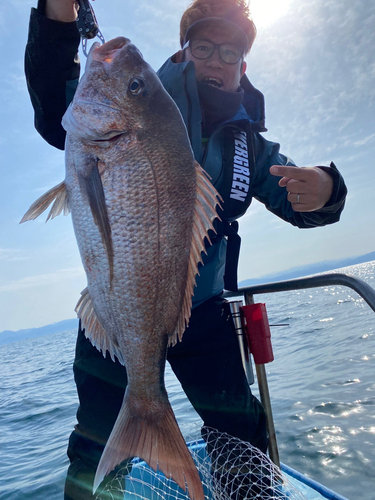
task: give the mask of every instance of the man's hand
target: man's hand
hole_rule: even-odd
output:
[[[76,0],[47,0],[45,14],[47,18],[57,21],[64,22],[72,22],[76,21],[78,8]]]
[[[279,187],[285,187],[288,193],[287,198],[292,205],[293,210],[300,212],[309,212],[318,210],[326,204],[332,195],[333,187],[333,179],[327,172],[317,167],[310,167],[302,168],[291,166],[274,165],[269,169],[272,175],[282,177],[279,182]]]

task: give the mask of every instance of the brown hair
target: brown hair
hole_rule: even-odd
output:
[[[180,23],[180,41],[181,47],[183,47],[186,31],[192,24],[201,19],[209,17],[219,17],[230,20],[239,26],[244,31],[248,38],[249,44],[246,53],[248,53],[254,41],[256,34],[256,28],[251,18],[247,0],[195,0],[185,11],[182,16]]]

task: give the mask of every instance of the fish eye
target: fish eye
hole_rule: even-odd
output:
[[[139,78],[133,78],[130,82],[128,87],[130,91],[133,95],[137,95],[142,91],[145,86],[145,83],[143,79]]]

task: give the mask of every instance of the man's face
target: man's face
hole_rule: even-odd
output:
[[[239,62],[235,64],[229,64],[224,62],[220,59],[218,49],[216,49],[210,57],[206,59],[199,59],[193,56],[189,47],[185,49],[185,61],[193,61],[195,65],[197,81],[206,82],[225,91],[234,92],[238,89],[241,78],[245,72],[246,68],[246,64],[241,57]],[[194,35],[193,39],[201,39],[210,41],[215,44],[230,43],[234,43],[231,34],[210,27],[199,31]]]

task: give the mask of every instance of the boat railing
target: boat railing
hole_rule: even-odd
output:
[[[288,291],[336,285],[341,285],[351,288],[359,294],[375,312],[375,291],[371,286],[361,279],[353,276],[342,273],[328,273],[322,275],[300,278],[277,282],[262,284],[246,287],[241,287],[236,292],[229,291],[225,291],[224,295],[226,298],[244,296],[245,298],[253,295]]]
[[[235,298],[244,297],[246,306],[254,303],[254,295],[298,290],[336,285],[340,285],[348,287],[357,292],[366,302],[375,313],[375,290],[362,279],[343,273],[329,273],[320,275],[300,278],[239,288],[238,291],[225,291],[224,298]],[[271,460],[280,468],[280,463],[275,430],[269,393],[265,364],[255,364],[260,397],[263,406],[267,416],[267,424],[269,436],[269,445],[268,449]],[[239,339],[240,344],[244,342],[240,347],[242,356],[243,352],[248,349],[244,334]],[[245,366],[247,361],[243,358],[244,369],[247,375],[249,368]],[[250,385],[253,382],[247,377]]]

